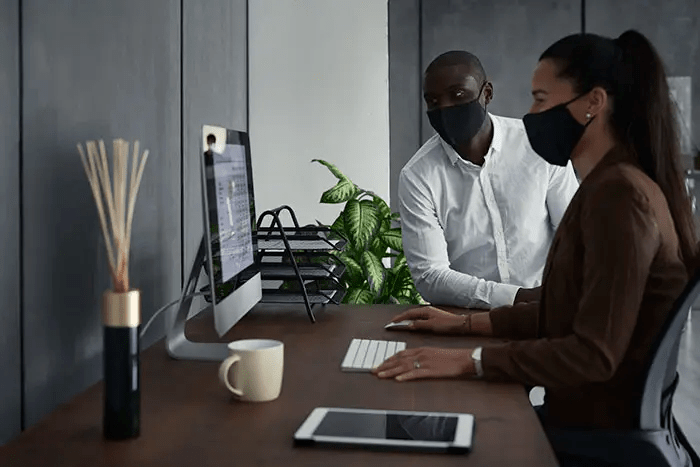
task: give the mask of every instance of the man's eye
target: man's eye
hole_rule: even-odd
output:
[[[455,97],[460,98],[464,97],[465,93],[463,90],[456,90],[454,94]]]

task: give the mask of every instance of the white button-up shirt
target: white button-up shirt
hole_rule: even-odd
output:
[[[493,139],[482,167],[463,159],[437,135],[428,140],[403,168],[399,178],[398,193],[404,251],[417,289],[426,301],[439,304],[479,308],[491,308],[512,304],[519,287],[539,287],[547,254],[555,231],[571,199],[578,188],[578,182],[571,163],[566,167],[552,166],[535,153],[530,144],[521,120],[489,115],[493,123]]]

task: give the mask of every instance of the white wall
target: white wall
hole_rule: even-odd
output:
[[[285,204],[293,208],[302,224],[312,223],[317,219],[325,223],[331,223],[341,208],[336,205],[323,205],[318,202],[322,192],[337,182],[325,167],[309,161],[315,158],[324,159],[335,164],[359,186],[376,192],[389,203],[388,15],[387,0],[249,0],[249,121],[257,213]]]

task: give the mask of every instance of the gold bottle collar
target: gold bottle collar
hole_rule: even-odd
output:
[[[141,321],[140,298],[140,290],[135,290],[119,293],[107,290],[103,295],[102,300],[102,316],[104,325],[112,327],[138,327]]]

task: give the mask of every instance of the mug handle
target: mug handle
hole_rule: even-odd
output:
[[[234,394],[239,397],[243,396],[243,392],[237,388],[233,387],[229,380],[229,376],[230,370],[233,365],[241,360],[240,355],[232,355],[225,359],[220,366],[219,373],[220,380],[224,383],[228,390]]]

